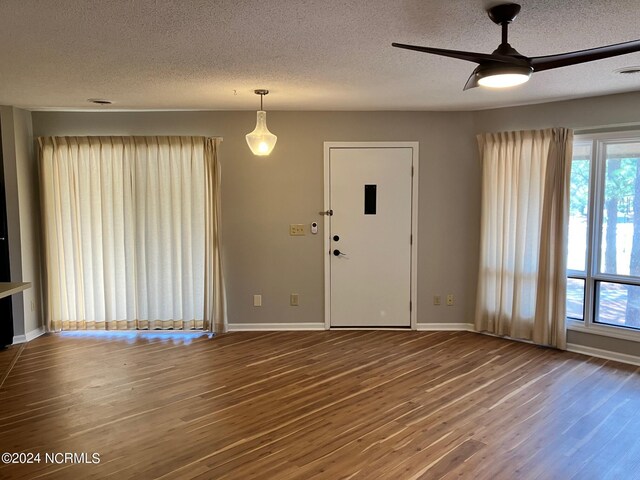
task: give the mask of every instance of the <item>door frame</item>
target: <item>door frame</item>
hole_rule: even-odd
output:
[[[419,142],[402,141],[398,142],[335,142],[325,141],[324,146],[324,212],[328,211],[330,207],[329,201],[330,197],[330,149],[335,148],[353,149],[368,148],[412,148],[412,184],[411,229],[412,241],[411,245],[410,300],[411,304],[410,319],[410,330],[417,330],[417,279],[418,227],[419,159]],[[323,243],[324,255],[324,289],[325,329],[330,329],[331,303],[331,285],[330,264],[331,258],[329,232],[330,220],[329,215],[324,215],[323,230],[324,239]],[[377,329],[375,326],[368,329]]]

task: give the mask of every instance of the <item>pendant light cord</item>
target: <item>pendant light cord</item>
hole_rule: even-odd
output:
[[[264,94],[260,94],[261,100],[261,106],[260,110],[263,111],[263,100]]]

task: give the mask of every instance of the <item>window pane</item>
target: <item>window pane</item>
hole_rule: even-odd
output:
[[[640,276],[640,215],[635,212],[640,212],[640,142],[606,144],[605,184],[602,220],[601,263],[600,272],[611,274]]]
[[[582,279],[569,278],[567,282],[566,316],[571,319],[583,321],[584,319],[584,291],[585,281]]]
[[[568,248],[567,269],[584,272],[586,268],[587,231],[591,157],[592,143],[574,145],[571,172],[570,203],[570,215],[568,237]]]
[[[596,318],[596,322],[611,325],[628,327],[640,329],[640,286],[627,285],[612,283],[600,282],[598,290],[598,305]]]

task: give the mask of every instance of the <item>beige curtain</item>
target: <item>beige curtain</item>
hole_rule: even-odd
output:
[[[480,261],[475,326],[477,330],[526,340],[562,349],[566,348],[565,314],[567,233],[570,171],[572,151],[573,134],[571,130],[558,128],[536,131],[489,133],[478,136],[483,171]]]
[[[221,201],[221,175],[220,166],[217,156],[218,147],[220,139],[207,138],[205,148],[205,189],[206,194],[205,209],[205,286],[205,302],[204,306],[206,327],[216,332],[226,332],[227,318],[226,295],[220,243]]]
[[[45,263],[47,325],[50,330],[86,329],[211,329],[225,324],[225,300],[219,241],[220,179],[216,140],[203,137],[42,137],[38,139],[41,182]]]

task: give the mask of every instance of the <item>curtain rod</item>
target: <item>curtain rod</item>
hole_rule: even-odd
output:
[[[217,140],[223,143],[223,137],[219,136],[195,135],[184,135],[166,134],[158,135],[160,134],[139,135],[113,134],[101,134],[97,135],[40,135],[34,138],[41,138],[64,137],[202,137],[210,139]]]
[[[579,128],[574,129],[574,134],[579,135],[595,133],[604,133],[613,131],[628,130],[636,130],[640,129],[640,123],[636,122],[631,122],[627,123],[613,124],[594,126],[591,126]]]

